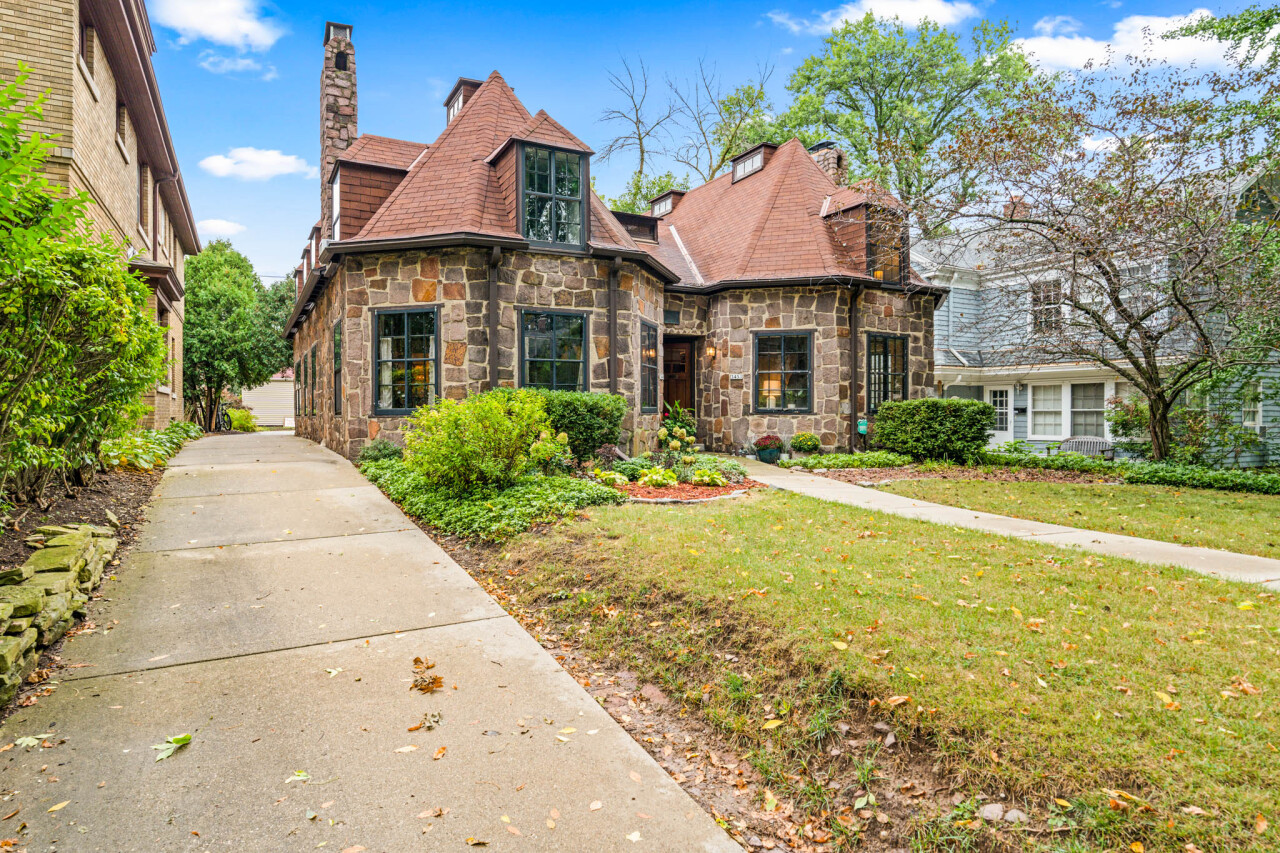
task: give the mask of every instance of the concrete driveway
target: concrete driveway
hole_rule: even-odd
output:
[[[344,459],[303,439],[280,433],[206,438],[184,448],[165,473],[142,537],[90,616],[98,629],[67,641],[57,692],[14,714],[4,725],[3,742],[41,734],[52,748],[15,746],[0,755],[0,784],[20,813],[0,824],[0,839],[19,835],[32,851],[345,851],[470,850],[479,841],[494,850],[730,851],[740,849],[655,763],[471,578]],[[412,690],[414,657],[429,658],[444,687],[430,695]],[[153,745],[186,732],[192,743],[159,763]]]

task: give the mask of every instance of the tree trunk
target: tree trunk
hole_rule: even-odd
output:
[[[1169,455],[1172,449],[1173,440],[1170,419],[1172,407],[1168,400],[1162,396],[1150,398],[1148,402],[1150,418],[1150,430],[1152,442],[1152,461],[1164,461]]]

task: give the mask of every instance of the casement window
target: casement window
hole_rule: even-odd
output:
[[[1058,439],[1063,437],[1062,385],[1035,385],[1031,387],[1031,436],[1038,438]]]
[[[875,414],[882,403],[908,399],[908,340],[904,337],[869,334],[867,341],[867,405],[869,414]]]
[[[318,344],[313,344],[310,354],[309,379],[309,414],[314,415],[317,413],[316,393],[317,385],[317,354]]]
[[[379,311],[375,316],[375,414],[384,415],[409,414],[418,408],[436,403],[439,393],[438,322],[437,309]]]
[[[1261,417],[1261,384],[1258,380],[1245,384],[1243,391],[1241,418],[1242,427],[1256,431],[1261,431],[1262,422]]]
[[[748,157],[743,158],[735,162],[733,168],[733,181],[735,182],[752,174],[763,168],[763,150],[757,150]]]
[[[755,411],[760,412],[808,412],[812,410],[812,332],[794,333],[758,333],[755,337]]]
[[[1062,307],[1063,295],[1061,281],[1046,281],[1032,284],[1030,293],[1031,299],[1030,319],[1032,331],[1038,333],[1057,332],[1061,330],[1063,325],[1063,312]]]
[[[575,391],[586,390],[587,365],[586,332],[586,317],[582,314],[524,311],[521,315],[521,386]]]
[[[94,69],[95,47],[94,41],[95,37],[94,29],[83,17],[83,10],[81,16],[79,46],[79,56],[92,77]]]
[[[640,333],[641,363],[640,388],[640,398],[641,412],[658,412],[659,401],[658,327],[647,323],[642,323]]]
[[[584,200],[583,157],[578,153],[528,146],[523,148],[523,227],[525,238],[532,243],[551,245],[567,245],[579,247],[585,243],[585,232],[583,216]]]
[[[332,229],[331,236],[333,241],[340,241],[340,170],[336,168],[331,182],[332,196]]]
[[[867,273],[876,280],[891,283],[900,283],[902,278],[901,223],[894,221],[895,217],[891,217],[881,214],[879,217],[881,221],[868,223],[867,256]]]
[[[145,164],[139,164],[138,171],[138,194],[137,207],[138,223],[145,229],[149,227],[150,221],[150,173]]]
[[[1105,438],[1106,434],[1105,411],[1106,400],[1105,395],[1105,382],[1095,383],[1075,383],[1071,385],[1071,436],[1091,436]]]
[[[340,415],[342,411],[342,347],[342,321],[340,320],[333,325],[332,353],[333,363],[333,410],[335,415]]]
[[[302,359],[295,360],[294,371],[294,406],[295,416],[303,414],[302,401]]]

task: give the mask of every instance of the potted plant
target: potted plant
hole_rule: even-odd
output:
[[[808,456],[820,450],[821,445],[818,437],[812,433],[802,432],[794,435],[790,441],[790,450],[794,456]]]
[[[766,435],[757,439],[754,443],[758,460],[767,464],[776,464],[782,454],[783,443],[782,439],[775,435]]]

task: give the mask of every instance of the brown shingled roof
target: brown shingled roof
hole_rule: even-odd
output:
[[[402,170],[408,170],[417,158],[428,148],[427,144],[362,133],[339,157],[339,161],[354,162]]]

